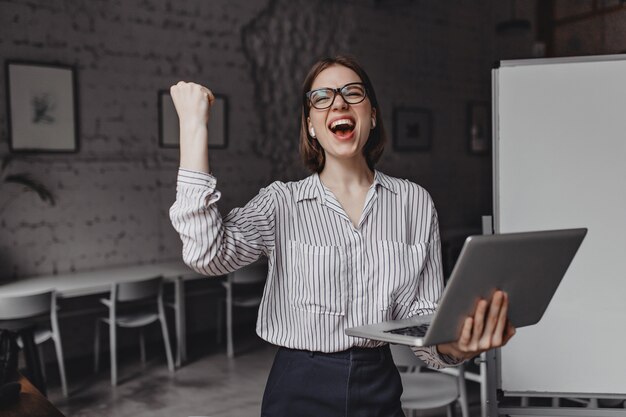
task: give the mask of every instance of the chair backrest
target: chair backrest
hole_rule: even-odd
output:
[[[0,296],[0,320],[13,320],[34,317],[51,312],[54,291],[50,290],[44,292],[20,295],[12,296]]]
[[[411,367],[425,367],[428,365],[417,357],[414,353],[409,346],[402,345],[398,345],[390,344],[390,348],[394,362],[397,366],[413,368]]]
[[[268,266],[267,262],[262,261],[258,261],[254,263],[249,265],[248,265],[233,272],[228,275],[228,278],[231,283],[238,284],[249,284],[260,283],[266,281],[268,272]]]
[[[151,298],[155,298],[160,294],[162,283],[162,277],[160,276],[151,278],[127,282],[113,284],[112,294],[115,294],[115,300],[121,302],[134,301]]]

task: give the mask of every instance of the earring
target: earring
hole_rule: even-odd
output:
[[[314,129],[312,126],[309,131],[311,136],[311,137],[316,138]]]

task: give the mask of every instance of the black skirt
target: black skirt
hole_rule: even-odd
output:
[[[261,416],[266,417],[404,417],[400,401],[402,386],[398,371],[392,359],[388,345],[378,348],[353,348],[345,351],[333,353],[325,353],[279,348],[267,381],[263,400]]]

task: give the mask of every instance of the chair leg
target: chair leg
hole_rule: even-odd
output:
[[[110,335],[110,351],[111,365],[110,363],[111,371],[111,385],[115,387],[117,384],[117,366],[116,343],[116,325],[114,321],[109,323]]]
[[[41,373],[44,381],[47,382],[46,367],[43,352],[43,348],[41,344],[37,344],[37,349],[41,366]]]
[[[451,403],[446,406],[447,411],[447,417],[454,417],[453,403]]]
[[[27,327],[20,330],[19,333],[23,343],[23,352],[26,366],[30,372],[30,378],[33,385],[45,396],[47,396],[47,391],[45,383],[41,374],[41,367],[40,358],[35,344],[33,331],[31,327]]]
[[[174,302],[173,304],[175,316],[175,323],[176,345],[177,346],[175,367],[180,367],[187,359],[187,349],[186,326],[186,306],[184,282],[183,282],[182,277],[178,277],[174,284]]]
[[[234,357],[233,329],[233,312],[231,295],[230,288],[227,289],[226,308],[226,327],[227,349],[227,355],[230,359]]]
[[[462,417],[470,417],[469,409],[469,405],[465,375],[465,366],[463,363],[458,369],[460,374],[457,376],[457,380],[459,392],[459,396],[458,400],[457,400],[459,404],[461,409],[461,413]]]
[[[139,332],[140,352],[141,362],[143,367],[145,368],[146,362],[146,358],[145,339],[143,329],[140,329]]]
[[[61,381],[62,390],[64,397],[68,398],[68,391],[63,352],[60,329],[58,323],[57,315],[52,313],[51,321],[52,337],[55,347],[56,355],[59,369],[59,373]],[[53,304],[53,308],[57,308]]]
[[[170,372],[174,372],[174,365],[169,336],[164,309],[162,303],[159,303],[159,320],[161,324],[161,328],[163,336],[165,347],[167,360],[168,364],[168,368]]]
[[[94,373],[97,373],[99,371],[100,347],[100,320],[96,320],[95,327],[94,350]]]
[[[61,340],[59,334],[55,334],[53,338],[54,343],[55,347],[61,382],[63,395],[68,398],[68,390],[65,370],[63,352]]]
[[[223,315],[224,305],[221,299],[219,299],[216,304],[217,305],[216,320],[216,343],[220,346],[222,342],[223,320]]]

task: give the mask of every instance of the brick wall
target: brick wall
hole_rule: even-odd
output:
[[[246,202],[263,186],[276,179],[289,180],[306,176],[297,156],[299,88],[308,67],[319,56],[346,52],[357,57],[368,71],[376,87],[388,133],[393,137],[392,108],[401,106],[429,108],[434,115],[432,148],[427,152],[395,152],[390,142],[379,166],[382,171],[421,183],[431,192],[437,204],[443,229],[479,227],[480,215],[491,212],[491,157],[468,154],[466,128],[467,102],[490,99],[490,70],[498,45],[494,39],[494,19],[503,14],[502,6],[492,0],[443,2],[400,0],[368,1],[248,0],[176,1],[154,0],[70,1],[0,0],[0,54],[1,58],[73,65],[77,71],[80,132],[80,152],[66,155],[40,154],[16,155],[10,172],[28,172],[46,184],[57,197],[57,205],[52,208],[18,187],[0,183],[0,277],[9,278],[180,258],[180,240],[169,224],[168,210],[173,201],[179,151],[158,147],[157,92],[182,79],[202,83],[229,98],[228,148],[211,151],[211,162],[223,194],[220,207],[223,212]],[[0,157],[9,153],[5,99],[0,100]],[[67,343],[68,357],[92,351],[90,336]],[[64,329],[64,334],[84,334],[85,320]],[[517,50],[528,48],[528,42],[518,40]],[[5,84],[1,83],[0,97],[6,97]],[[0,67],[0,78],[5,79],[5,67]]]
[[[316,2],[279,0],[259,1],[135,1],[0,1],[0,54],[3,58],[65,64],[76,67],[80,126],[80,153],[64,155],[39,154],[18,156],[11,171],[27,171],[44,182],[55,194],[59,204],[50,208],[16,186],[2,185],[0,204],[10,203],[3,209],[0,227],[0,276],[13,277],[92,268],[107,265],[179,258],[180,242],[168,223],[167,210],[173,200],[178,150],[158,148],[157,92],[181,79],[198,81],[229,97],[229,148],[212,152],[212,165],[223,191],[222,211],[244,203],[260,188],[275,179],[295,179],[305,175],[297,155],[299,87],[306,71],[317,56],[348,52],[362,61],[376,85],[388,131],[391,137],[393,106],[414,106],[432,109],[434,116],[434,140],[430,152],[398,153],[389,146],[379,168],[393,175],[409,178],[427,187],[436,199],[444,229],[479,225],[479,216],[491,210],[490,156],[468,155],[465,127],[467,101],[490,99],[490,67],[494,57],[492,1],[448,4],[399,0],[389,1]],[[9,152],[5,101],[0,100],[0,155]]]
[[[46,184],[56,196],[58,204],[50,208],[16,186],[1,185],[0,205],[11,200],[1,214],[0,233],[0,276],[11,277],[86,269],[107,265],[175,259],[180,257],[180,242],[169,224],[167,210],[173,201],[178,150],[158,148],[158,125],[157,92],[181,79],[198,81],[228,95],[231,114],[229,149],[213,151],[214,171],[226,174],[220,183],[238,191],[224,195],[224,206],[241,204],[269,180],[267,164],[250,154],[249,142],[253,132],[258,130],[258,121],[254,114],[249,66],[241,51],[240,30],[265,4],[231,0],[207,2],[123,1],[84,2],[80,1],[0,1],[0,55],[3,59],[24,60],[72,65],[76,68],[80,133],[80,153],[64,155],[41,154],[18,156],[11,166],[11,172],[28,172]],[[0,101],[0,154],[7,154],[8,146],[5,100]],[[258,174],[245,178],[237,173],[240,166],[250,168]],[[1,96],[5,97],[4,82]]]

